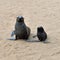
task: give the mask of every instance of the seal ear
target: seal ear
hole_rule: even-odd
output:
[[[16,19],[17,23],[19,20],[18,16]]]

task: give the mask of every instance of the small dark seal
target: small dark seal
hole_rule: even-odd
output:
[[[36,37],[37,36],[40,41],[45,41],[47,38],[47,33],[45,32],[43,27],[41,26],[42,27],[37,27],[37,35],[36,35],[32,37]]]
[[[29,27],[27,27],[24,21],[24,17],[22,16],[18,16],[16,20],[15,29],[12,33],[11,36],[15,35],[16,40],[19,39],[28,39],[29,35],[30,35],[30,31],[31,31]]]

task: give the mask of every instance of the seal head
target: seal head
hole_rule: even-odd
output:
[[[24,22],[24,17],[22,16],[17,16],[17,20],[16,18],[17,22]]]

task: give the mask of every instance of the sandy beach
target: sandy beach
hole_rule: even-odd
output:
[[[0,60],[60,60],[60,0],[0,0]],[[15,40],[10,40],[8,39],[12,37],[10,36],[12,31],[14,30],[15,23],[16,21],[16,17],[18,16],[24,16],[26,25],[30,27],[31,29],[31,34],[28,40],[29,41],[20,40],[22,39],[18,40],[14,41]],[[47,41],[46,43],[40,42],[39,42],[38,38],[34,38],[31,36],[34,36],[37,32],[37,27],[39,26],[43,26],[48,35],[48,37],[46,41]]]

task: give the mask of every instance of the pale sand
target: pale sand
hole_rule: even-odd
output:
[[[0,0],[0,60],[60,60],[60,0]],[[15,24],[16,18],[19,14],[20,15],[24,16],[26,25],[30,27],[31,29],[31,35],[29,39],[27,39],[31,41],[29,42],[21,40],[14,41],[10,40],[8,40],[10,37],[11,31],[14,30],[14,26]],[[43,26],[48,35],[47,43],[37,42],[40,41],[36,38],[32,38],[32,36],[36,34],[36,31],[38,26]]]

